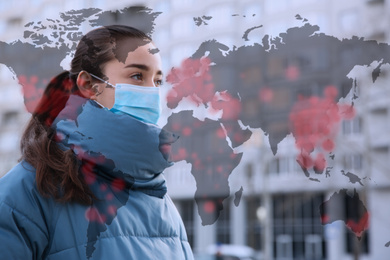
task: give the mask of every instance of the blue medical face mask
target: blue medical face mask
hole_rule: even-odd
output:
[[[115,89],[115,101],[114,106],[109,110],[116,114],[127,114],[132,116],[141,121],[148,123],[156,124],[159,118],[161,113],[160,98],[160,88],[156,87],[145,87],[129,84],[122,83],[114,85],[90,73],[90,75],[99,80],[111,86]],[[104,106],[97,102],[100,106],[104,107]]]

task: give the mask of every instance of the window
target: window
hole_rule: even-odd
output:
[[[247,245],[251,247],[256,250],[261,250],[261,242],[262,244],[261,236],[261,232],[262,232],[260,220],[258,218],[256,213],[258,209],[261,205],[260,198],[256,197],[248,197],[247,199],[246,216],[247,220],[246,231],[246,235]]]
[[[189,243],[193,248],[194,244],[194,202],[193,198],[188,200],[183,200],[178,202],[178,207],[180,210],[180,214],[184,225],[186,230]]]
[[[340,67],[347,67],[351,64],[355,64],[356,58],[357,56],[358,58],[361,54],[361,49],[357,46],[355,46],[351,44],[345,44],[340,48],[339,53],[336,58],[340,59],[337,61]]]
[[[353,81],[351,80],[344,80],[341,84],[341,94],[344,98],[345,97],[350,93],[353,88]]]
[[[270,174],[275,174],[279,173],[279,158],[274,158],[269,162],[268,167],[268,171],[266,171]]]
[[[377,107],[379,108],[372,109],[371,112],[373,115],[378,116],[386,117],[388,113],[388,111],[387,107]]]
[[[343,32],[350,33],[354,33],[356,30],[356,28],[359,28],[359,23],[360,19],[359,12],[356,10],[348,10],[341,12],[339,17],[340,21],[340,26],[343,31]]]
[[[276,238],[276,259],[279,260],[292,260],[293,258],[293,256],[292,239],[290,235],[278,235]]]
[[[317,235],[306,235],[305,238],[305,255],[306,259],[317,260],[322,260],[322,240],[321,236],[316,234]]]
[[[365,231],[360,241],[355,234],[346,228],[345,227],[346,233],[345,232],[346,246],[346,252],[353,255],[359,252],[359,254],[368,254],[369,252],[369,230]]]
[[[220,211],[220,215],[216,223],[216,241],[217,243],[228,244],[230,243],[230,229],[231,231],[230,222],[231,217],[230,214],[230,200],[226,199],[223,204],[223,209],[224,210]]]
[[[251,119],[256,118],[258,118],[260,107],[261,103],[259,102],[257,97],[252,95],[252,96],[246,98],[245,102],[242,103],[242,108],[244,116]]]
[[[12,28],[12,27],[16,28],[21,26],[22,24],[22,17],[14,17],[7,20],[7,22],[8,26]]]
[[[5,125],[16,124],[18,121],[18,112],[14,111],[10,111],[12,112],[7,112],[3,114],[2,120],[2,124],[3,126]]]
[[[326,258],[326,242],[324,238],[323,229],[319,212],[319,207],[323,201],[324,197],[322,194],[284,194],[274,196],[273,201],[273,216],[274,244],[274,254],[277,259],[322,259]],[[305,258],[308,256],[313,256],[316,258]]]
[[[287,88],[273,88],[273,102],[270,102],[269,106],[268,106],[273,112],[278,111],[285,111],[285,110],[291,103],[291,90]]]
[[[344,120],[342,123],[342,130],[344,135],[361,134],[362,132],[362,118],[357,116],[351,120]]]
[[[346,221],[352,220],[356,222],[360,220],[359,219],[367,210],[355,190],[355,192],[353,196],[348,195],[345,191],[344,196],[344,211]],[[353,232],[347,228],[345,228],[346,232],[345,234],[346,244],[346,249],[347,253],[354,254],[358,252],[366,254],[369,253],[369,229],[362,233],[362,238],[359,240]]]
[[[344,166],[344,170],[361,170],[363,167],[363,158],[362,154],[346,154],[343,159]]]
[[[270,57],[267,62],[267,68],[266,66],[267,72],[267,76],[268,76],[273,79],[276,78],[280,78],[284,76],[285,66],[284,64],[285,62],[283,57],[279,57],[275,55],[271,57]]]
[[[367,3],[370,4],[384,4],[385,0],[367,0]]]
[[[253,164],[249,163],[250,164],[247,164],[245,168],[246,178],[250,184],[253,180],[254,176],[253,174],[254,172],[253,168]]]
[[[288,174],[292,172],[295,172],[300,170],[300,168],[297,162],[295,157],[288,156],[290,157],[275,157],[269,162],[268,169],[268,173],[271,174]]]

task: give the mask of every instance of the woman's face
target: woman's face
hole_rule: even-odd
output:
[[[124,83],[136,85],[144,87],[159,87],[162,83],[163,79],[160,55],[155,51],[157,50],[153,43],[149,43],[144,45],[138,46],[135,50],[128,53],[124,63],[116,59],[110,61],[105,64],[102,70],[103,74],[107,77],[103,78],[113,85],[120,83]],[[113,107],[115,100],[115,89],[102,82],[97,82],[93,85],[96,89],[96,94],[91,99],[95,100],[105,107],[110,109]],[[120,43],[126,45],[126,41]]]

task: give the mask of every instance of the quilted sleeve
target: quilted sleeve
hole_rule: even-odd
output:
[[[35,259],[33,260],[43,259],[45,250],[48,244],[48,236],[46,227],[31,220],[28,215],[13,208],[4,202],[0,202],[0,260],[7,260],[11,259],[18,260],[26,260]]]

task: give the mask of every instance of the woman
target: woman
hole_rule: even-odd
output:
[[[168,152],[171,145],[178,137],[160,129],[155,125],[159,116],[159,87],[162,83],[161,60],[158,51],[148,36],[133,28],[125,26],[107,26],[90,31],[80,41],[71,64],[71,70],[60,74],[49,83],[42,98],[27,127],[21,141],[22,161],[0,180],[0,259],[142,259],[193,259],[192,254],[181,219],[166,191],[166,186],[162,171],[171,165]]]

